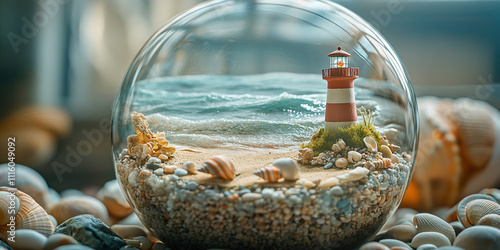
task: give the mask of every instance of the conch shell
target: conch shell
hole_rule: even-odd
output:
[[[276,182],[283,177],[279,168],[272,166],[269,166],[262,168],[252,173],[254,174],[265,180],[269,182]]]
[[[14,220],[16,230],[21,229],[30,229],[36,231],[41,234],[47,237],[52,234],[55,228],[48,214],[35,200],[25,193],[21,191],[17,190],[12,190],[6,187],[0,187],[0,193],[11,193],[16,196],[19,201],[20,206]],[[10,217],[7,224],[0,225],[0,237],[2,240],[7,241],[8,233],[10,231]],[[3,214],[3,216],[11,216],[8,212],[7,214]],[[2,194],[3,197],[6,194]]]
[[[344,141],[341,139],[339,139],[338,142],[332,145],[332,151],[335,153],[337,153],[344,149],[346,145]]]
[[[217,155],[219,156],[214,156],[210,159],[205,162],[202,166],[196,169],[196,171],[197,171],[210,174],[214,176],[219,177],[223,179],[230,180],[234,179],[235,173],[235,169],[234,165],[230,159],[225,156],[221,155]]]

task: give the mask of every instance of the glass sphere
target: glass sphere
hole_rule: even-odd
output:
[[[140,219],[149,230],[170,247],[186,249],[227,248],[264,248],[295,249],[352,248],[366,241],[376,233],[399,204],[412,174],[418,133],[415,95],[403,65],[387,41],[367,22],[347,9],[329,1],[275,1],[271,0],[241,1],[224,0],[205,3],[190,10],[171,21],[149,39],[131,65],[116,98],[112,121],[112,144],[117,178],[127,199]]]

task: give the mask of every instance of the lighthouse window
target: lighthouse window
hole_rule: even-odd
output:
[[[330,63],[330,67],[333,68],[344,68],[348,67],[348,58],[346,57],[331,57]]]

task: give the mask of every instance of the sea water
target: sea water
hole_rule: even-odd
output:
[[[133,110],[146,115],[152,131],[161,131],[166,133],[166,138],[174,144],[204,147],[235,147],[272,148],[296,146],[309,140],[316,130],[323,126],[327,88],[326,81],[318,74],[268,73],[270,74],[233,76],[203,75],[168,77],[138,82],[133,105]],[[378,116],[374,123],[381,129],[392,129],[396,124],[386,118],[392,114],[385,115],[380,111],[384,102],[380,97],[376,97],[371,90],[362,86],[366,80],[359,79],[355,81],[356,105],[372,111]],[[362,118],[358,116],[361,123]]]

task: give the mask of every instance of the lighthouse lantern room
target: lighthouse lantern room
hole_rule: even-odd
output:
[[[325,130],[333,131],[340,127],[344,127],[354,125],[357,120],[356,106],[355,102],[353,81],[358,78],[359,72],[359,68],[355,68],[349,67],[349,60],[350,54],[342,50],[340,46],[338,49],[327,55],[330,57],[330,69],[322,69],[322,76],[328,83],[327,99],[326,103],[325,120]]]

